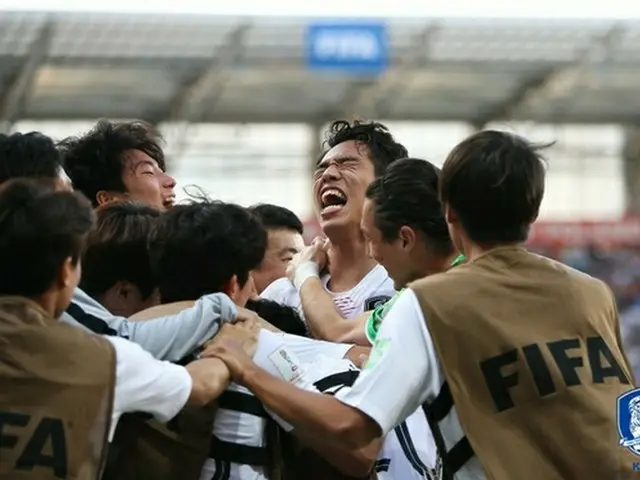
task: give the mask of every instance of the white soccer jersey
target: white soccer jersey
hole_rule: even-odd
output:
[[[377,306],[384,303],[395,295],[394,285],[386,270],[380,265],[376,265],[356,286],[345,292],[333,292],[327,289],[327,285],[330,279],[329,274],[321,278],[326,289],[332,296],[335,304],[345,318],[350,319],[366,311],[372,310]],[[278,303],[296,308],[303,319],[305,319],[300,297],[298,291],[288,279],[282,278],[269,285],[261,294],[261,298],[272,300]]]
[[[245,388],[233,382],[218,400],[218,409],[213,428],[214,443],[211,448],[215,452],[216,448],[231,448],[235,452],[241,451],[244,458],[257,458],[258,466],[240,461],[234,462],[227,459],[208,459],[205,463],[200,480],[267,480],[259,460],[265,455],[265,444],[264,431],[269,414],[255,396]],[[319,353],[331,358],[342,359],[353,345],[339,344],[315,340],[297,336],[261,330],[257,350],[253,359],[255,363],[272,374],[289,381],[297,365],[313,361]],[[291,363],[283,362],[281,354],[284,350],[291,358]]]
[[[376,464],[376,471],[380,480],[435,480],[439,478],[436,474],[436,451],[424,413],[419,410],[409,417],[386,436]],[[349,360],[331,358],[321,355],[313,363],[304,365],[304,380],[296,385],[307,390],[333,395],[339,392],[343,394],[349,390],[359,374],[359,370]]]
[[[444,373],[441,366],[417,297],[412,290],[406,289],[399,296],[383,321],[369,360],[353,389],[337,392],[336,398],[364,412],[378,423],[383,432],[392,432],[403,419],[415,415],[416,409],[425,404],[439,412],[437,420],[446,451],[456,457],[454,480],[485,480],[486,476],[478,459],[466,445],[467,441],[448,391]],[[406,364],[409,358],[411,367],[398,374],[398,368]]]

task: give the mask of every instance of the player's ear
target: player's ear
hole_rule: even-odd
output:
[[[237,275],[233,275],[226,285],[224,289],[224,293],[228,295],[235,304],[239,299],[240,293],[242,289],[239,283]]]

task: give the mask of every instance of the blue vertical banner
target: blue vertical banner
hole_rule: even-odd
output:
[[[339,21],[315,22],[308,26],[306,38],[307,67],[313,71],[329,71],[338,72],[350,75],[379,75],[387,69],[389,64],[389,45],[387,27],[384,22],[374,21]]]

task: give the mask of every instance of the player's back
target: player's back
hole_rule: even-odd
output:
[[[458,418],[471,447],[490,478],[510,478],[519,471],[522,478],[620,478],[625,478],[631,463],[624,450],[616,446],[618,433],[615,428],[617,398],[632,388],[634,381],[620,343],[617,310],[611,292],[602,282],[552,260],[532,254],[520,247],[501,247],[445,273],[424,278],[410,285],[416,296],[448,385]],[[590,442],[575,442],[574,438],[589,438]],[[550,445],[563,445],[562,449],[548,448]]]

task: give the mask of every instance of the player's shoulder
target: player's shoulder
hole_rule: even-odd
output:
[[[118,362],[129,361],[143,362],[147,360],[155,361],[154,357],[139,345],[126,339],[115,336],[105,336],[104,339],[114,348]]]
[[[586,298],[601,298],[612,297],[611,291],[607,284],[603,281],[557,260],[530,252],[530,257],[534,258],[548,270],[563,287],[575,291],[582,291]]]
[[[414,292],[426,288],[432,289],[437,288],[454,288],[454,286],[459,280],[460,276],[468,273],[468,264],[464,264],[458,266],[453,269],[423,277],[408,284],[408,289]]]

